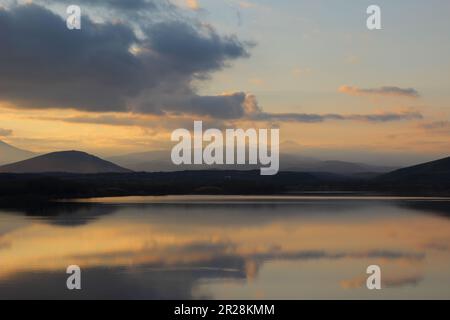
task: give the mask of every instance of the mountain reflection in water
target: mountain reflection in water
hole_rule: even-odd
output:
[[[91,200],[86,203],[62,203],[24,208],[0,208],[0,298],[56,298],[67,299],[90,298],[187,299],[249,299],[374,298],[450,298],[450,202],[443,199],[319,197],[141,197]],[[376,264],[381,266],[383,290],[370,292],[365,286],[367,265]],[[66,289],[66,267],[76,264],[82,268],[82,291],[70,291]]]

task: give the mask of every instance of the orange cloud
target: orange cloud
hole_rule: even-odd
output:
[[[189,8],[193,10],[199,10],[200,8],[199,4],[197,0],[186,0],[186,3]]]

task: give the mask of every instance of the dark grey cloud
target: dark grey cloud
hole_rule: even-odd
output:
[[[344,85],[339,88],[339,91],[346,94],[355,95],[374,95],[397,96],[402,96],[416,98],[420,96],[419,92],[413,88],[402,88],[394,86],[385,86],[378,88],[361,88],[350,86]]]
[[[240,41],[234,36],[219,36],[212,27],[206,26],[202,31],[205,33],[201,35],[195,27],[182,22],[162,22],[149,28],[148,32],[150,39],[150,46],[166,59],[172,63],[172,67],[181,72],[188,73],[204,70],[215,70],[224,67],[227,60],[248,56],[248,53]]]
[[[180,111],[186,106],[193,114],[200,115],[207,115],[214,118],[231,119],[241,118],[245,115],[244,104],[246,100],[246,93],[240,92],[226,95],[212,96],[195,96],[190,99],[181,105],[178,106]]]
[[[13,131],[9,129],[0,128],[0,137],[3,136],[3,137],[12,135]]]
[[[62,18],[43,8],[35,5],[25,5],[8,10],[0,10],[0,36],[3,48],[0,53],[0,99],[14,102],[18,107],[27,107],[46,108],[50,107],[71,108],[93,111],[112,110],[117,111],[124,110],[126,98],[138,93],[144,87],[142,81],[145,75],[142,70],[143,64],[127,50],[137,40],[131,29],[122,24],[94,24],[88,19],[83,19],[83,31],[71,31],[66,28],[65,22]]]
[[[40,6],[31,4],[0,10],[0,36],[2,43],[0,54],[0,100],[12,102],[19,108],[72,108],[88,111],[129,111],[160,114],[168,112],[207,115],[219,118],[234,118],[242,116],[244,96],[240,93],[224,96],[199,96],[191,84],[194,79],[207,79],[211,73],[226,67],[230,60],[248,56],[249,44],[243,43],[233,36],[220,36],[211,26],[204,26],[185,20],[170,20],[141,25],[144,36],[138,37],[134,28],[123,23],[93,23],[87,16],[82,19],[82,30],[72,31],[66,28],[65,20],[60,16]]]

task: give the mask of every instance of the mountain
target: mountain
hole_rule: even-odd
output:
[[[301,162],[293,163],[291,162],[290,167],[285,167],[284,171],[285,170],[294,171],[317,172],[327,172],[336,174],[349,175],[359,174],[366,173],[384,173],[392,171],[396,169],[395,167],[380,166],[376,166],[367,164],[359,163],[348,162],[344,161],[332,160],[322,161],[318,160],[315,162]]]
[[[254,170],[259,169],[260,165],[214,165],[210,166],[206,165],[185,165],[177,166],[171,163],[170,149],[139,153],[134,153],[121,156],[112,157],[108,159],[113,162],[136,171],[155,172],[165,172],[189,170],[209,170],[213,169],[218,170]],[[308,172],[325,172],[344,175],[349,175],[373,173],[384,173],[392,171],[398,168],[393,167],[375,166],[366,164],[341,161],[323,161],[313,158],[286,153],[280,155],[280,171]]]
[[[383,175],[379,177],[379,180],[388,181],[400,181],[404,182],[419,183],[439,181],[443,181],[445,180],[450,181],[450,157],[441,159],[413,166],[400,169]]]
[[[161,172],[168,171],[166,172],[188,169],[183,166],[177,166],[172,164],[170,155],[171,151],[169,150],[158,150],[156,151],[143,152],[137,153],[133,153],[111,157],[108,160],[118,164],[136,171],[145,172],[143,171],[152,172]]]
[[[281,172],[274,176],[261,176],[259,170],[248,171],[224,170],[190,171],[148,173],[144,172],[135,172],[119,174],[82,174],[46,173],[38,175],[32,174],[0,174],[0,203],[9,204],[13,202],[22,203],[25,196],[32,201],[40,201],[48,199],[119,196],[185,194],[245,195],[314,194],[355,195],[439,196],[450,197],[450,158],[439,160],[399,170],[373,178],[360,178],[329,173]],[[104,164],[104,160],[85,154],[81,153],[81,157],[87,157],[91,162]],[[443,211],[448,213],[448,207],[436,207],[436,211]],[[80,157],[80,152],[67,152],[77,154],[70,159]]]
[[[377,184],[386,186],[388,189],[417,190],[422,192],[427,191],[441,190],[442,191],[450,191],[450,157],[442,159],[404,168],[379,176],[375,180]]]
[[[32,173],[55,172],[88,174],[95,173],[122,173],[131,172],[131,170],[126,169],[115,164],[86,153],[77,151],[64,151],[62,152],[55,152],[39,156],[26,160],[6,165],[0,167],[0,172],[17,173]]]
[[[36,156],[36,154],[32,152],[20,149],[10,145],[0,140],[0,165],[2,165],[15,162],[24,160]]]

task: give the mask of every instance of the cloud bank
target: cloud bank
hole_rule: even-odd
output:
[[[7,8],[0,8],[0,38],[2,42],[0,53],[0,101],[11,103],[17,108],[51,109],[74,109],[87,112],[108,113],[196,116],[220,120],[281,121],[291,122],[314,123],[332,120],[345,121],[381,122],[423,119],[419,112],[390,112],[371,114],[356,114],[274,113],[264,112],[254,96],[243,91],[212,95],[202,95],[197,92],[194,82],[208,80],[212,74],[229,66],[232,61],[249,57],[253,44],[239,39],[234,35],[221,35],[212,26],[184,17],[174,6],[167,10],[161,10],[168,2],[160,0],[133,0],[129,1],[111,0],[81,0],[80,5],[121,11],[122,17],[131,12],[145,12],[145,19],[93,22],[86,13],[82,17],[82,30],[67,30],[64,18],[51,10],[37,4],[18,5]],[[342,86],[339,91],[347,94],[378,95],[389,95],[419,97],[418,91],[411,88],[385,87],[370,89]],[[135,120],[128,120],[97,117],[100,122],[121,122],[130,125]],[[91,124],[97,121],[92,117],[85,117]],[[39,3],[56,3],[52,0],[43,0]],[[165,12],[161,20],[161,11]]]
[[[68,31],[62,17],[38,5],[29,4],[8,9],[0,9],[0,36],[2,43],[0,54],[0,100],[11,102],[20,108],[71,108],[86,111],[104,112],[108,111],[123,112],[129,111],[159,114],[174,112],[204,115],[221,118],[242,117],[245,95],[241,93],[206,97],[196,94],[191,81],[198,79],[207,79],[211,73],[226,67],[229,61],[248,56],[249,45],[240,41],[234,36],[221,36],[211,27],[174,19],[140,26],[145,32],[144,37],[138,37],[132,27],[122,23],[95,23],[83,16],[82,31]]]

